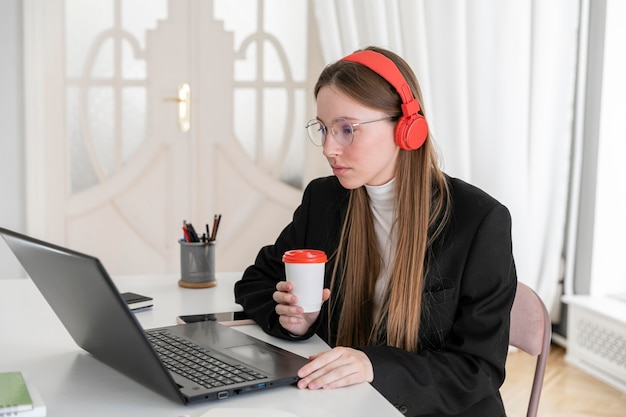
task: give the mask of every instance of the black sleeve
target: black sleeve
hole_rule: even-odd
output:
[[[340,227],[342,207],[344,207],[347,191],[341,187],[335,177],[328,177],[312,181],[305,189],[301,204],[295,211],[291,223],[284,228],[273,245],[263,247],[259,252],[254,263],[245,270],[242,279],[235,284],[235,301],[242,305],[247,314],[266,332],[274,336],[294,339],[280,326],[275,309],[276,303],[272,297],[277,283],[285,279],[285,274],[282,256],[285,251],[295,249],[316,249],[325,251],[329,257],[334,252]],[[329,286],[331,262],[326,265],[325,287]],[[298,339],[308,338],[313,335],[316,329],[312,328],[308,333]]]

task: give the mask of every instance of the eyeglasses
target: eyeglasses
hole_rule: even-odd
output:
[[[330,127],[333,136],[336,141],[343,146],[348,146],[352,144],[354,137],[354,128],[362,125],[390,119],[395,118],[392,116],[388,116],[383,118],[375,120],[357,123],[350,123],[346,118],[339,118],[333,121]],[[323,146],[326,140],[328,131],[328,127],[319,120],[317,119],[313,119],[306,123],[306,127],[309,138],[314,145],[319,147]]]

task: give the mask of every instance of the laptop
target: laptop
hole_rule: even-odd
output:
[[[308,362],[305,358],[215,322],[207,321],[143,330],[98,258],[0,228],[0,233],[76,343],[100,361],[164,396],[185,404],[224,399],[247,393],[295,383],[298,379],[297,370]]]

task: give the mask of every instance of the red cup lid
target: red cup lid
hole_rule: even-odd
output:
[[[305,249],[298,249],[296,250],[291,250],[284,253],[282,260],[285,263],[327,263],[327,257],[324,251],[319,250]]]

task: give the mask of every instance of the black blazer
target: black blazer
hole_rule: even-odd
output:
[[[476,416],[485,417],[506,415],[498,389],[504,381],[509,332],[509,316],[516,288],[516,272],[512,254],[510,214],[504,206],[482,191],[457,179],[448,178],[451,192],[451,216],[444,232],[432,248],[426,277],[417,354],[384,345],[384,338],[379,346],[354,346],[367,354],[372,363],[374,372],[373,386],[403,413],[412,416]],[[293,220],[282,232],[274,244],[261,249],[254,264],[247,268],[242,278],[235,286],[235,297],[249,315],[268,333],[276,336],[292,338],[279,324],[272,295],[277,282],[286,279],[281,255],[287,250],[301,248],[320,249],[331,255],[335,252],[348,198],[347,192],[333,176],[312,181],[305,190],[301,204],[294,213]],[[328,343],[333,344],[335,329],[328,329],[328,303],[325,303],[317,323],[303,339],[316,333]],[[330,285],[331,259],[326,268],[326,288]],[[337,317],[331,317],[331,323],[337,323]]]

